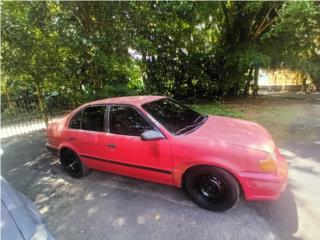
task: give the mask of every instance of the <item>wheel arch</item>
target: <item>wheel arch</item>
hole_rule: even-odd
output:
[[[208,166],[212,167],[219,168],[227,172],[232,175],[235,179],[239,187],[240,193],[240,195],[245,197],[245,192],[243,188],[243,185],[240,179],[240,178],[235,172],[224,166],[213,164],[204,163],[202,164],[198,164],[187,167],[182,174],[180,180],[180,185],[183,189],[184,188],[184,184],[187,173],[197,168]]]
[[[59,148],[60,162],[61,165],[68,171],[69,175],[70,175],[75,178],[79,178],[85,176],[89,173],[91,169],[82,161],[79,154],[74,149],[74,148],[67,146],[61,146],[63,147]],[[75,177],[72,173],[70,173],[66,167],[65,162],[66,159],[63,158],[63,153],[65,152],[68,151],[72,154],[76,156],[80,164],[81,171],[80,175],[76,175]]]
[[[58,153],[61,159],[61,155],[64,151],[68,150],[71,151],[79,157],[79,156],[78,152],[74,149],[75,148],[69,145],[61,145],[59,148],[59,149]]]
[[[70,151],[76,154],[75,151],[68,147],[65,146],[63,147],[59,150],[60,156],[63,152],[67,151]]]

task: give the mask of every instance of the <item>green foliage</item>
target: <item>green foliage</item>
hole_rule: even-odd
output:
[[[320,10],[320,4],[317,2],[312,2],[302,1],[298,2],[285,3],[279,12],[281,19],[276,25],[273,25],[269,32],[262,38],[263,42],[266,46],[270,46],[267,50],[272,57],[273,65],[275,67],[286,67],[300,71],[306,75],[309,74],[312,79],[320,90]]]
[[[4,1],[2,5],[1,34],[2,74],[1,88],[2,94],[7,96],[30,95],[36,94],[41,99],[53,98],[53,93],[60,99],[67,99],[75,105],[87,100],[122,95],[147,94],[162,94],[185,100],[225,98],[247,93],[252,80],[252,69],[261,67],[266,68],[276,68],[284,66],[300,70],[312,77],[315,82],[319,81],[319,47],[320,41],[319,4],[315,2],[133,2],[17,2]]]

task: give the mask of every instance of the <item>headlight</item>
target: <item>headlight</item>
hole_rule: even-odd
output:
[[[276,161],[272,158],[267,158],[269,159],[261,160],[259,161],[259,165],[262,172],[270,173],[271,172],[276,172],[277,168]]]

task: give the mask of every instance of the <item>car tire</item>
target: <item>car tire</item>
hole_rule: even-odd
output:
[[[67,149],[63,151],[62,150],[60,159],[62,167],[66,170],[71,177],[76,178],[80,178],[87,175],[90,171],[86,166],[80,159],[77,154],[76,154],[72,151],[68,149]]]
[[[233,175],[223,169],[210,166],[200,166],[192,168],[186,172],[184,179],[184,187],[187,193],[192,200],[198,205],[203,208],[214,211],[224,211],[233,207],[237,201],[239,197],[240,188],[237,181]]]

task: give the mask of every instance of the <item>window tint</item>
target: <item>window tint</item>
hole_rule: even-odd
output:
[[[70,122],[70,128],[75,129],[80,129],[81,119],[82,115],[82,111],[81,111],[76,114],[75,115]]]
[[[89,107],[85,109],[84,110],[82,116],[81,129],[93,131],[104,131],[104,118],[106,107],[107,106],[95,106],[93,107]]]
[[[112,133],[124,135],[139,136],[145,131],[153,129],[149,123],[134,109],[130,107],[126,106],[112,106],[110,110],[110,132]]]

